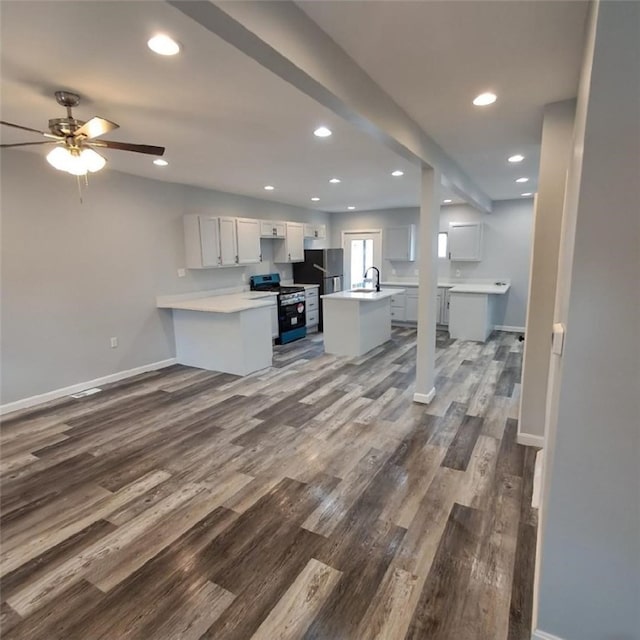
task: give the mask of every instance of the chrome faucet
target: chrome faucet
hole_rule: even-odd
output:
[[[377,275],[375,288],[376,292],[380,292],[380,272],[378,268],[374,266],[372,266],[367,269],[364,274],[363,278],[367,279],[366,278],[368,273],[371,269],[375,270]]]

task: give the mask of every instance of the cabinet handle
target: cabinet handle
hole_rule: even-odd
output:
[[[263,260],[263,256],[261,252],[259,255],[259,261],[262,262]]]
[[[235,259],[236,264],[240,263],[239,262],[239,256],[237,255],[236,254]]]
[[[451,259],[451,252],[449,252],[449,259]]]
[[[289,252],[288,257],[289,261],[291,261],[291,255]]]

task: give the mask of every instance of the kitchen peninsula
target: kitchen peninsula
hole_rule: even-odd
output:
[[[244,376],[272,366],[272,319],[276,303],[276,293],[243,291],[221,295],[205,292],[174,296],[159,296],[156,307],[172,309],[177,363],[185,365]]]
[[[324,316],[324,344],[326,353],[344,356],[360,356],[390,339],[391,333],[391,297],[404,290],[382,288],[380,291],[345,291],[321,296]]]
[[[508,282],[498,281],[490,284],[459,284],[449,288],[449,332],[451,338],[484,342],[493,330],[495,325],[495,296],[506,294],[510,287]]]

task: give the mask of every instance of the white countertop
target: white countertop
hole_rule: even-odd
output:
[[[492,294],[505,294],[510,288],[510,283],[500,284],[501,285],[493,284],[462,284],[454,286],[449,290],[451,294],[459,293]]]
[[[319,288],[320,284],[311,284],[297,283],[293,283],[290,285],[284,285],[287,286],[296,286],[303,287],[307,289]]]
[[[215,295],[204,297],[194,297],[189,299],[167,300],[157,301],[157,307],[164,308],[219,313],[235,313],[257,308],[275,306],[277,292],[244,291],[223,295]]]
[[[403,289],[381,289],[380,292],[365,293],[361,292],[347,290],[331,294],[322,295],[321,298],[340,300],[372,302],[392,297],[392,296],[404,291]]]

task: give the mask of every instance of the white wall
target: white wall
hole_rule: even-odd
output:
[[[576,112],[576,135],[568,180],[554,321],[567,325],[564,355],[552,358],[543,498],[540,529],[537,585],[537,628],[565,640],[638,640],[640,636],[640,401],[640,218],[638,206],[640,199],[640,116],[637,105],[640,94],[640,3],[607,1],[595,4]]]
[[[456,270],[460,270],[460,278],[486,279],[507,278],[511,280],[512,287],[508,294],[501,299],[497,312],[498,324],[523,327],[525,323],[529,274],[533,205],[533,199],[495,201],[492,214],[484,214],[467,205],[453,205],[441,207],[440,230],[447,231],[450,222],[469,221],[481,221],[485,223],[484,234],[484,259],[477,263],[452,263],[444,258],[439,260],[438,277],[448,279],[456,279]],[[364,229],[383,229],[396,225],[414,224],[419,225],[419,210],[415,208],[331,214],[332,246],[341,247],[341,231]],[[418,263],[392,263],[383,259],[382,280],[417,281]]]
[[[543,439],[545,420],[547,386],[551,348],[549,337],[553,322],[561,231],[566,179],[571,153],[574,125],[575,99],[547,105],[544,113],[538,191],[535,203],[534,224],[527,316],[527,331],[524,349],[521,398],[518,433]]]
[[[184,266],[182,213],[207,212],[258,218],[329,222],[327,214],[256,199],[141,178],[107,170],[92,176],[81,205],[74,177],[53,170],[39,154],[6,149],[1,154],[2,218],[2,266],[1,343],[2,379],[0,397],[3,404],[175,356],[170,311],[155,309],[155,295],[243,285],[243,276],[280,268],[284,277],[291,277],[291,266],[271,264],[273,240],[263,241],[264,263],[252,267],[190,271],[185,278],[177,278],[177,269]],[[109,337],[118,336],[120,345],[116,350],[109,347]]]

